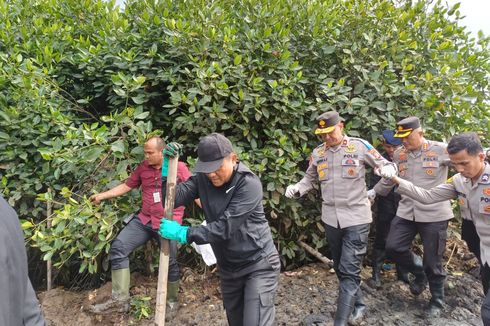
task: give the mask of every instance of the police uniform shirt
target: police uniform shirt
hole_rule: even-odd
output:
[[[449,158],[446,149],[447,145],[445,143],[427,140],[423,141],[422,148],[418,151],[409,152],[403,147],[397,150],[394,154],[393,160],[398,166],[398,174],[399,178],[407,180],[422,188],[429,189],[445,182],[448,172]],[[453,215],[449,200],[442,203],[429,203],[423,204],[403,195],[398,205],[397,216],[417,222],[437,222],[451,219]],[[390,180],[383,179],[378,182],[374,188],[377,194],[386,195],[394,185]]]
[[[415,186],[411,183],[405,180],[400,180],[400,184],[397,191],[404,195],[409,196],[423,203],[434,203],[452,199],[457,199],[461,214],[464,219],[472,220],[480,238],[481,245],[480,245],[482,264],[488,263],[490,266],[490,165],[485,162],[485,168],[479,180],[474,185],[470,180],[459,174],[449,179],[443,184],[428,190]]]
[[[367,197],[365,178],[365,164],[376,167],[391,163],[381,156],[377,150],[369,143],[362,139],[345,136],[340,145],[328,148],[324,143],[314,149],[310,160],[310,164],[303,179],[297,183],[301,196],[313,188],[316,181],[320,183],[322,198],[322,219],[328,226],[344,228],[372,222],[370,203]]]

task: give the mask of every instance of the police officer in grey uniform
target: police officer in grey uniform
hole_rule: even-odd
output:
[[[313,150],[312,156],[306,174],[300,182],[287,187],[285,196],[291,198],[302,196],[313,188],[315,183],[320,182],[322,197],[322,220],[325,224],[326,236],[328,240],[334,263],[334,267],[340,284],[334,326],[347,325],[348,320],[357,321],[361,319],[365,308],[360,287],[360,274],[362,260],[366,253],[369,229],[369,225],[372,220],[370,202],[367,196],[365,177],[365,164],[375,167],[387,165],[394,171],[394,166],[380,155],[378,151],[369,143],[362,139],[350,137],[343,134],[343,123],[337,112],[330,111],[320,115],[317,119],[317,127],[314,134],[320,135],[323,143]]]
[[[485,156],[479,138],[476,133],[471,132],[453,136],[449,143],[447,149],[451,161],[458,174],[448,179],[445,183],[427,190],[401,178],[394,177],[393,181],[399,184],[397,192],[426,204],[436,203],[450,199],[457,199],[463,219],[471,221],[475,224],[476,230],[481,240],[480,247],[481,251],[482,277],[483,286],[486,297],[482,306],[482,318],[485,326],[490,326],[490,296],[489,292],[490,282],[490,222],[490,169],[490,165],[485,162]]]
[[[229,325],[234,326],[268,326],[274,324],[275,311],[274,302],[280,269],[279,255],[274,245],[270,228],[262,206],[263,192],[260,180],[247,166],[237,160],[230,141],[221,134],[213,133],[201,139],[197,149],[198,159],[194,169],[195,174],[186,181],[177,185],[175,195],[175,206],[182,206],[190,203],[197,198],[200,198],[207,223],[205,226],[182,226],[177,223],[163,218],[160,227],[160,234],[165,238],[178,241],[183,244],[193,242],[200,244],[210,243],[216,256],[219,269],[222,294]],[[175,142],[166,146],[166,153],[174,152]]]
[[[415,279],[410,284],[411,294],[418,295],[425,289],[428,278],[431,298],[427,312],[427,317],[434,317],[439,315],[443,306],[444,296],[444,283],[446,274],[442,262],[443,255],[446,243],[448,220],[453,217],[450,202],[421,204],[406,196],[402,196],[397,212],[397,216],[393,219],[387,239],[386,246],[387,256],[402,267],[415,275]],[[445,182],[447,178],[449,160],[445,143],[426,140],[423,135],[420,120],[416,117],[408,117],[398,122],[395,137],[401,138],[403,147],[395,152],[393,160],[398,166],[398,174],[400,178],[413,182],[417,186],[428,189]],[[418,232],[420,234],[424,249],[423,262],[411,250],[412,242]],[[377,194],[385,195],[392,189],[394,183],[383,178],[374,188]]]
[[[37,299],[28,276],[27,256],[24,241],[24,236],[20,226],[19,220],[15,212],[4,199],[0,195],[0,325],[5,326],[41,326],[46,324]]]

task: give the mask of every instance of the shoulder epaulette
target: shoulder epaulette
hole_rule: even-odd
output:
[[[373,149],[374,147],[367,141],[361,138],[354,137],[350,137],[351,142],[353,140],[357,141],[361,143],[369,150]]]

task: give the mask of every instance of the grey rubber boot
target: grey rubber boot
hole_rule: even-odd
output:
[[[123,268],[125,269],[112,270],[112,294],[110,298],[99,304],[93,305],[88,309],[93,313],[98,314],[116,312],[125,313],[129,312],[130,305],[129,302],[130,271],[129,268]]]

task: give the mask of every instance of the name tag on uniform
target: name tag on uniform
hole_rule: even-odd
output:
[[[439,162],[437,161],[426,161],[422,162],[422,167],[427,168],[435,168],[439,167]]]
[[[158,203],[161,202],[160,192],[159,194],[159,192],[155,192],[154,191],[153,196],[154,203]]]
[[[351,159],[352,158],[348,158],[346,159],[342,159],[341,164],[343,166],[359,166],[359,160]]]

